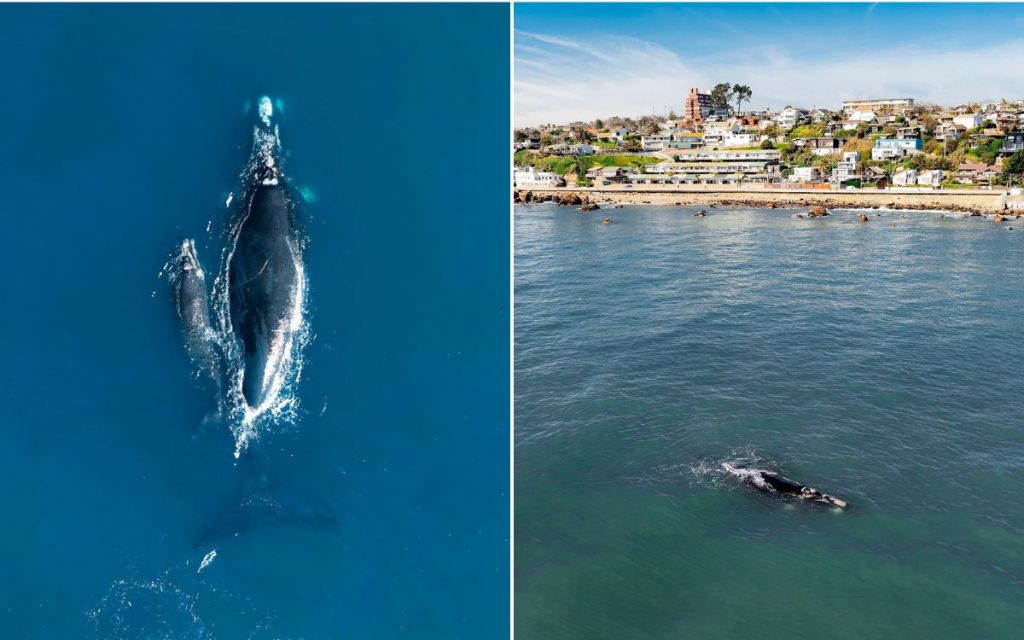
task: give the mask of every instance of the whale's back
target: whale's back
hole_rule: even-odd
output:
[[[298,259],[294,242],[292,209],[285,187],[260,185],[251,194],[246,215],[239,230],[229,269],[231,316],[234,330],[242,345],[244,352],[243,393],[248,404],[254,408],[261,404],[275,373],[269,369],[286,365],[289,356],[281,351],[290,349],[294,315],[300,300]]]

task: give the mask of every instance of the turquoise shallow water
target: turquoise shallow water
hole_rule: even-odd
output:
[[[861,225],[849,211],[818,221],[792,219],[793,211],[711,209],[703,220],[686,207],[630,207],[588,214],[547,204],[516,208],[516,464],[516,626],[518,638],[905,638],[1012,638],[1024,625],[1024,396],[1020,370],[1024,321],[1024,224],[1014,231],[982,219],[940,219],[938,213],[884,212]],[[745,489],[716,471],[722,461],[755,461],[852,502],[841,515],[809,505],[789,505]]]

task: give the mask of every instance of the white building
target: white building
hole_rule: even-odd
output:
[[[904,157],[906,155],[919,152],[922,148],[922,142],[920,138],[881,138],[876,140],[871,155],[872,160],[879,161],[886,161]]]
[[[560,176],[552,172],[536,172],[533,167],[522,168],[517,166],[514,171],[514,187],[521,188],[525,188],[536,187],[540,188],[560,186],[563,182]]]
[[[805,109],[801,109],[792,107],[787,107],[779,113],[777,119],[778,127],[785,130],[791,130],[801,123],[806,121],[809,117],[809,111]]]
[[[984,120],[983,114],[965,114],[956,116],[952,119],[953,123],[961,126],[968,130],[980,127]]]
[[[760,137],[756,134],[742,133],[737,133],[729,132],[724,135],[720,144],[725,147],[748,147],[757,145]]]
[[[705,144],[721,144],[727,134],[739,133],[740,128],[735,122],[723,121],[710,121],[704,123],[703,129],[704,131],[704,140]]]
[[[684,154],[679,154],[679,161],[695,161],[714,162],[737,161],[780,161],[782,152],[774,149],[768,150],[755,149],[749,150],[714,150],[700,149]]]
[[[664,149],[666,143],[672,140],[671,134],[656,134],[652,135],[646,135],[641,137],[641,146],[644,151],[660,151]]]
[[[874,122],[877,118],[875,112],[870,110],[863,110],[860,109],[849,112],[848,121],[856,123],[864,122],[867,123]]]
[[[891,111],[902,112],[913,108],[914,104],[914,99],[908,98],[899,98],[897,99],[865,99],[844,101],[842,106],[844,113],[848,113],[856,109],[868,109],[876,111]]]
[[[917,171],[912,169],[905,170],[895,173],[892,178],[892,182],[894,186],[906,186],[915,184],[918,176]]]
[[[857,165],[860,160],[860,152],[845,152],[841,161],[837,163],[836,167],[833,171],[832,176],[833,181],[839,183],[858,178],[857,169]]]
[[[944,176],[944,172],[941,170],[928,170],[919,173],[917,177],[917,185],[926,185],[936,187],[940,186]]]
[[[822,179],[820,168],[811,166],[813,167],[795,167],[789,178],[790,182],[805,182],[809,183],[818,182]]]

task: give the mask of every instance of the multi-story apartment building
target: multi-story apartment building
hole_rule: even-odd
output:
[[[684,106],[683,117],[695,123],[700,123],[707,117],[711,110],[711,99],[709,94],[700,93],[699,89],[695,87],[689,90]]]
[[[860,152],[844,152],[841,162],[838,162],[832,173],[832,181],[841,184],[846,181],[859,178],[857,171],[857,165],[860,159]]]
[[[914,104],[914,99],[910,98],[891,98],[889,99],[863,99],[844,101],[842,105],[844,114],[848,115],[854,111],[859,110],[870,110],[879,113],[904,112],[913,108]]]

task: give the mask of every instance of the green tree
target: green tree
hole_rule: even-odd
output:
[[[541,133],[541,143],[542,147],[545,147],[551,145],[553,140],[551,132],[545,131]]]
[[[760,149],[771,150],[775,148],[774,144],[771,139],[767,139],[762,141],[760,145]]]
[[[752,96],[752,92],[749,86],[736,84],[732,88],[732,96],[736,103],[736,113],[740,112],[742,103],[749,101]]]
[[[603,121],[599,118],[594,121],[594,125],[596,129],[600,130],[603,129],[604,125]]]
[[[658,124],[652,122],[645,130],[645,135],[657,135],[660,131]]]
[[[1014,178],[1019,183],[1024,173],[1024,151],[1019,151],[1005,159],[1002,177],[1008,184],[1012,184]]]
[[[582,144],[588,143],[593,140],[593,135],[585,126],[578,126],[573,128],[572,133],[575,140]]]
[[[732,96],[732,86],[728,83],[719,83],[711,90],[710,97],[711,106],[715,108],[729,108]]]

